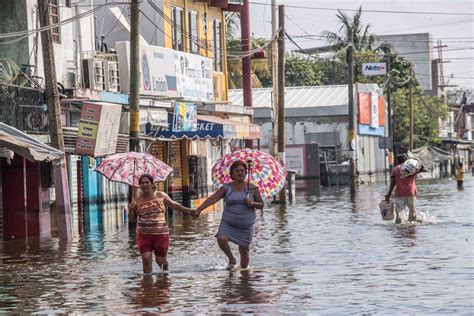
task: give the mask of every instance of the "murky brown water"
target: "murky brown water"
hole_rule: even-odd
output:
[[[360,187],[356,198],[351,201],[347,188],[325,189],[316,197],[299,192],[297,202],[286,209],[271,206],[259,213],[254,242],[251,251],[251,269],[249,273],[225,271],[226,261],[213,238],[221,216],[220,212],[205,214],[196,221],[176,216],[172,221],[172,244],[169,254],[170,274],[165,276],[158,273],[144,278],[141,272],[141,263],[133,236],[126,226],[88,233],[65,244],[56,239],[0,242],[0,313],[18,312],[47,314],[75,312],[94,313],[168,312],[176,314],[238,314],[251,313],[274,314],[345,314],[349,313],[414,314],[474,314],[474,249],[473,244],[474,212],[474,180],[469,177],[463,191],[458,191],[453,180],[420,184],[418,206],[425,220],[423,224],[396,225],[381,220],[377,204],[387,189],[382,185]]]

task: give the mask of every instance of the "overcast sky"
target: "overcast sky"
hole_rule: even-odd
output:
[[[441,1],[421,0],[276,0],[276,4],[286,4],[286,30],[300,46],[304,48],[324,46],[325,42],[317,38],[309,39],[308,35],[319,35],[323,30],[337,31],[338,21],[336,17],[337,9],[357,10],[360,5],[363,10],[404,11],[405,13],[371,12],[363,12],[362,19],[364,24],[370,24],[371,32],[379,35],[413,33],[431,33],[435,47],[437,40],[442,40],[443,45],[448,45],[443,50],[443,60],[450,62],[443,64],[445,84],[453,84],[467,88],[474,89],[474,0],[447,0]],[[271,13],[270,8],[271,0],[250,0],[251,24],[251,29],[255,37],[271,38]],[[297,49],[287,40],[286,48],[291,49]],[[433,49],[433,58],[438,58],[438,49]],[[405,12],[423,12],[423,14],[410,14]],[[355,12],[345,11],[351,17]],[[335,10],[322,10],[323,8],[333,9]]]

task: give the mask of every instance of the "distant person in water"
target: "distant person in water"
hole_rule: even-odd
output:
[[[388,202],[390,198],[393,190],[395,187],[395,192],[394,196],[395,202],[396,222],[397,224],[401,223],[400,214],[407,206],[409,210],[409,214],[408,221],[417,221],[416,210],[416,195],[417,191],[415,181],[415,175],[422,171],[417,172],[411,176],[401,179],[401,166],[409,157],[405,154],[399,154],[397,158],[398,165],[392,170],[391,175],[391,179],[389,191],[385,198]]]
[[[463,189],[464,175],[464,170],[462,162],[459,162],[457,166],[456,167],[456,173],[457,187],[460,191],[461,190]]]
[[[236,161],[230,167],[230,174],[232,182],[225,184],[221,187],[211,196],[202,203],[196,210],[198,217],[201,211],[214,204],[221,199],[224,199],[224,208],[220,225],[216,236],[219,247],[225,254],[229,261],[227,269],[231,270],[236,264],[236,259],[233,255],[228,241],[238,244],[240,256],[240,265],[243,270],[248,269],[249,263],[249,248],[252,240],[256,218],[255,208],[263,209],[264,204],[261,196],[258,187],[247,182],[247,165],[242,161]]]
[[[171,199],[166,193],[153,190],[153,177],[147,174],[143,174],[139,179],[141,194],[136,197],[129,205],[129,220],[133,222],[137,221],[136,236],[137,245],[142,257],[143,271],[146,275],[153,271],[153,252],[155,255],[157,264],[164,272],[168,272],[168,263],[166,258],[170,242],[170,238],[169,229],[166,223],[165,217],[166,213],[166,206],[171,208],[194,216],[196,212],[191,209],[183,206]]]

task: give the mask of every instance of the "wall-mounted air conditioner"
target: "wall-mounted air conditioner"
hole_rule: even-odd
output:
[[[90,59],[86,59],[82,60],[83,76],[84,88],[95,90],[99,90],[101,91],[106,90],[106,61],[99,59],[92,58]]]
[[[118,61],[113,61],[107,60],[109,61],[105,61],[106,65],[106,89],[107,91],[116,92],[120,92],[120,85],[119,66]]]
[[[232,4],[241,5],[243,4],[243,1],[241,0],[228,0],[228,4]]]

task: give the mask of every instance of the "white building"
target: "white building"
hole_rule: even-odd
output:
[[[285,140],[287,146],[290,146],[319,143],[321,161],[325,160],[335,166],[347,165],[347,161],[351,153],[348,138],[348,85],[334,85],[332,86],[291,87],[286,87],[285,102]],[[384,170],[388,168],[385,157],[385,150],[379,148],[379,139],[385,136],[385,118],[379,121],[377,116],[376,128],[361,124],[357,124],[358,130],[355,141],[355,156],[359,178],[363,182],[372,182],[384,180]],[[261,125],[262,136],[260,146],[265,147],[272,147],[273,115],[271,103],[272,89],[268,88],[253,89],[254,123]],[[243,94],[241,89],[229,90],[229,98],[232,103],[238,105],[243,104]],[[367,93],[380,96],[373,85],[359,85],[355,91],[362,94]],[[379,106],[375,104],[375,114],[380,108],[380,113],[385,117],[385,103]]]

